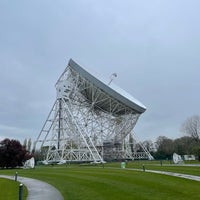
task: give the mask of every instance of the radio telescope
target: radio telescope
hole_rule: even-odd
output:
[[[90,72],[84,69],[71,59],[70,60],[67,67],[62,74],[55,85],[57,93],[57,97],[53,106],[34,144],[42,149],[46,149],[45,159],[45,163],[55,162],[59,163],[72,162],[104,162],[105,160],[116,159],[134,159],[134,152],[131,152],[129,147],[127,147],[127,138],[131,133],[140,115],[146,110],[145,106],[126,92],[113,84],[111,82],[107,83]],[[151,156],[148,151],[144,148],[145,154],[149,158]]]

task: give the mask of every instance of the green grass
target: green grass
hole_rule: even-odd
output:
[[[16,182],[8,179],[0,178],[0,199],[3,200],[14,200],[19,198],[19,182]],[[23,200],[25,200],[27,196],[27,190],[25,186],[23,186]]]
[[[198,166],[185,166],[172,164],[171,165],[169,161],[162,161],[162,165],[161,166],[160,161],[135,161],[131,162],[128,162],[126,166],[126,168],[141,169],[144,163],[145,169],[149,170],[153,170],[164,171],[180,173],[193,175],[200,176],[200,165]],[[107,166],[112,167],[120,167],[120,163],[116,163],[118,162],[114,163],[108,163]],[[198,163],[196,162],[195,164],[200,164],[198,161]]]
[[[62,194],[66,200],[112,200],[114,199],[119,200],[130,200],[134,199],[141,200],[158,200],[162,199],[179,200],[195,200],[200,199],[200,195],[199,190],[200,186],[200,182],[170,176],[144,172],[140,171],[135,171],[123,169],[120,169],[120,163],[113,163],[109,164],[106,164],[104,168],[100,166],[87,166],[71,165],[67,167],[65,166],[42,166],[32,170],[18,170],[19,176],[24,176],[39,179],[49,183],[57,188]],[[0,174],[7,174],[11,175],[15,174],[15,170],[0,170]],[[148,166],[156,167],[161,169],[166,166],[159,166],[158,163],[154,163],[150,162]],[[142,162],[137,163],[133,162],[127,164],[129,168],[131,165],[141,167]],[[192,173],[193,167],[188,167],[188,171]],[[200,166],[195,173],[199,174]],[[147,165],[148,161],[144,164]]]

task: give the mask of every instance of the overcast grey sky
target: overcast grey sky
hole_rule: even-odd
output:
[[[199,79],[200,71],[200,0],[124,0],[95,0],[33,0],[16,0],[12,1],[0,0],[0,134],[0,139],[7,137],[22,140],[27,137],[35,140],[55,100],[56,92],[54,85],[66,66],[71,57],[81,65],[91,69],[108,78],[114,71],[119,76],[113,81],[147,106],[147,111],[141,116],[135,128],[136,135],[142,140],[153,140],[162,135],[173,139],[182,136],[180,129],[181,124],[189,117],[195,114],[200,114],[200,83]]]

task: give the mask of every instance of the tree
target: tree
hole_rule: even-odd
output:
[[[27,143],[27,149],[30,153],[31,152],[31,148],[32,142],[30,137]]]
[[[185,133],[191,137],[195,139],[194,140],[198,143],[200,143],[200,116],[198,115],[193,115],[193,116],[189,118],[183,123],[181,127],[181,131]]]
[[[24,148],[26,149],[27,147],[27,139],[26,137],[23,143]]]
[[[194,139],[195,143],[193,147],[193,151],[196,156],[197,156],[199,161],[200,161],[200,116],[198,115],[193,115],[193,116],[189,118],[183,123],[181,127],[181,131],[185,133],[190,136],[190,137]]]
[[[157,150],[155,154],[156,155],[154,155],[156,159],[171,159],[171,157],[174,152],[174,147],[173,140],[168,138],[164,136],[160,136],[157,138],[156,145]]]
[[[31,147],[32,143],[31,138],[27,139],[27,137],[24,141],[23,145],[27,151],[31,152]]]
[[[174,140],[174,150],[177,154],[182,155],[186,155],[193,154],[193,147],[195,146],[195,142],[194,139],[188,136],[183,136],[185,137],[178,138]]]
[[[153,152],[154,150],[154,145],[152,141],[150,140],[144,140],[146,141],[142,142],[143,146],[150,152]]]
[[[47,153],[49,149],[49,146],[44,146],[39,150],[34,150],[33,154],[36,162],[39,161],[45,160],[46,158]]]
[[[24,146],[21,145],[19,141],[15,140],[11,140],[7,138],[0,142],[0,167],[3,168],[14,168],[18,166],[22,166],[24,161],[25,161],[31,158],[33,156],[29,153],[28,153]]]

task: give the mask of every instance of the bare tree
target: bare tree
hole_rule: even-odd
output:
[[[181,131],[185,133],[193,138],[194,138],[194,139],[198,144],[200,141],[200,116],[198,115],[193,115],[193,116],[189,118],[183,123],[181,127]]]
[[[185,137],[181,137],[174,140],[174,149],[176,153],[180,155],[184,155],[187,154],[187,155],[195,153],[193,151],[193,149],[196,144],[196,143],[192,137],[188,136],[183,136]]]
[[[30,153],[31,151],[31,147],[32,143],[31,138],[29,138],[27,144],[27,149]]]
[[[142,143],[146,148],[149,152],[151,152],[155,150],[154,143],[150,140],[146,140],[143,142]]]
[[[27,146],[27,139],[25,137],[23,144],[23,145],[26,150]]]

